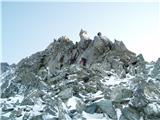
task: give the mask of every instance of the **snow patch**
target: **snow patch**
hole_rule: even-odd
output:
[[[85,120],[111,120],[105,116],[103,115],[105,114],[96,114],[98,113],[90,114],[83,111],[82,114],[83,117],[87,119]]]
[[[121,79],[116,76],[107,77],[109,76],[105,77],[103,77],[105,78],[101,80],[102,83],[109,86],[109,85],[114,86],[115,85],[119,85],[121,83],[127,83],[129,80],[129,78],[127,78]]]
[[[122,113],[120,109],[116,109],[117,117],[118,120],[119,120]]]
[[[9,117],[11,114],[11,112],[8,112],[2,115],[2,112],[1,114],[2,116]]]
[[[67,102],[67,106],[69,107],[69,110],[75,110],[76,108],[77,102],[79,99],[78,98],[73,96],[74,97],[70,98]]]
[[[50,119],[48,120],[54,119],[55,116],[52,115],[47,113],[48,114],[43,115],[43,119],[46,120],[47,120]]]
[[[160,111],[160,105],[159,105],[155,102],[152,103],[148,105],[150,109],[151,108],[155,113],[159,113]]]

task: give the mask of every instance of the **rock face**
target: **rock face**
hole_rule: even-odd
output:
[[[0,63],[1,73],[1,74],[7,71],[8,69],[9,71],[9,67],[10,68],[8,63]]]
[[[99,32],[98,35],[93,38],[93,40],[88,37],[88,33],[84,30],[81,30],[79,34],[80,38],[80,41],[74,44],[68,37],[63,36],[56,40],[56,39],[44,50],[21,60],[17,65],[9,65],[6,63],[1,63],[1,73],[0,77],[1,81],[0,85],[1,87],[1,96],[0,100],[1,110],[1,118],[5,120],[50,120],[90,120],[94,119],[99,120],[103,119],[108,120],[159,120],[160,118],[160,58],[156,62],[148,63],[146,62],[141,54],[137,56],[134,52],[129,51],[123,42],[116,40],[113,42]]]

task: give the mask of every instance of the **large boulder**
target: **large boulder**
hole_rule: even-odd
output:
[[[30,98],[24,98],[21,103],[22,107],[24,105],[34,105],[34,101]]]
[[[89,38],[87,31],[86,31],[82,29],[81,30],[79,34],[80,38],[79,47],[79,49],[85,50],[87,47],[88,49],[88,47],[90,44],[92,40]]]
[[[160,84],[159,82],[155,82],[155,80],[151,78],[151,80],[150,78],[144,88],[144,94],[147,99],[151,102],[155,101],[159,101],[160,99],[160,93],[159,95],[160,87],[159,88]]]
[[[2,116],[1,115],[1,120],[10,120],[10,117]]]
[[[67,106],[69,109],[71,113],[77,111],[75,112],[82,113],[85,108],[85,104],[84,103],[80,98],[74,96],[70,98],[69,98],[67,102]]]
[[[146,98],[144,94],[144,87],[140,85],[138,86],[137,86],[136,90],[133,94],[133,96],[129,104],[131,105],[129,106],[133,106],[131,107],[135,108],[139,110],[142,110],[144,106],[145,107],[148,103],[148,100]]]
[[[85,112],[92,114],[97,113],[98,109],[98,107],[94,102],[93,104],[87,105],[85,109]]]
[[[146,68],[145,70],[146,66],[146,63],[144,59],[142,54],[140,54],[137,56],[136,65],[136,73],[139,74],[146,73]]]
[[[8,63],[0,63],[0,70],[1,68],[0,74],[5,72],[10,69],[10,67]]]
[[[47,106],[43,108],[45,109],[44,110],[45,112],[50,114],[51,115],[56,116],[57,111],[56,110],[56,109],[51,106]]]
[[[121,78],[125,78],[126,76],[126,72],[123,66],[124,66],[124,63],[120,61],[117,59],[113,59],[111,63],[111,68],[115,70],[115,71],[120,77]]]
[[[67,99],[72,97],[73,93],[73,89],[72,88],[69,88],[65,89],[58,94],[58,96],[62,99]]]
[[[11,81],[9,81],[8,82],[9,82],[11,83],[9,84],[7,84],[9,85],[5,88],[4,89],[2,88],[1,98],[7,98],[13,96],[19,92],[19,90],[18,85],[17,85]],[[4,87],[3,85],[7,83],[7,82],[6,80],[6,82],[1,86]]]
[[[2,111],[5,112],[13,111],[14,110],[14,106],[10,104],[2,103]]]
[[[111,47],[110,42],[110,41],[103,39],[100,38],[102,37],[95,36],[93,41],[94,53],[96,55],[100,55],[104,53],[105,52],[109,51],[110,49],[110,45]]]
[[[115,88],[114,88],[111,94],[111,100],[117,103],[121,103],[129,101],[133,94],[134,93],[130,90],[122,87],[117,87]]]
[[[81,40],[86,40],[90,39],[88,35],[87,31],[86,31],[82,29],[81,28],[79,35]]]
[[[43,120],[43,115],[38,115],[31,117],[31,119],[29,120]]]
[[[122,41],[115,40],[114,44],[113,45],[113,49],[117,51],[128,51],[128,50],[125,45]]]
[[[158,79],[160,75],[160,58],[159,58],[154,65],[153,70],[151,72],[151,76],[154,78],[157,76]]]
[[[126,108],[122,109],[122,115],[120,116],[120,120],[140,120],[140,113],[136,110],[132,108],[128,107],[124,107]]]
[[[135,66],[131,65],[129,65],[127,69],[128,73],[133,76],[137,75],[136,74],[136,70]]]
[[[116,112],[111,101],[107,99],[103,99],[105,100],[101,100],[97,102],[95,102],[91,104],[86,106],[85,111],[86,112],[91,114],[98,113],[102,113],[100,112],[107,114],[108,117],[115,120],[117,119]]]
[[[160,119],[160,104],[156,103],[158,102],[154,102],[149,104],[144,108],[145,115],[146,114],[149,118],[155,117],[159,117]]]
[[[101,100],[97,102],[96,101],[96,105],[101,109],[103,113],[106,113],[109,117],[110,118],[116,120],[117,118],[116,112],[111,101],[107,99],[103,99],[105,100]]]
[[[102,63],[95,63],[90,66],[92,67],[90,67],[93,72],[95,72],[95,74],[101,73],[101,74],[105,76],[107,72],[111,70],[111,64],[108,62],[104,62]]]

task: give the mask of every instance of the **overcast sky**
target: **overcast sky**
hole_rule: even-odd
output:
[[[147,61],[156,60],[160,57],[160,4],[155,2],[154,3],[148,2],[124,2],[92,3],[82,2],[78,3],[68,2],[62,2],[58,3],[54,2],[20,2],[4,2],[1,4],[2,10],[1,14],[2,26],[1,51],[2,61],[5,61],[9,63],[15,63],[19,62],[23,58],[29,56],[34,53],[45,49],[54,39],[64,35],[68,36],[71,40],[75,41],[79,41],[79,32],[81,28],[87,30],[91,39],[100,31],[104,35],[108,37],[113,42],[115,38],[124,42],[128,49],[138,54],[142,53],[144,57]]]

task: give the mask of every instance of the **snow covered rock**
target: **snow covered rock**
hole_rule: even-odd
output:
[[[68,88],[64,90],[59,93],[58,96],[62,99],[67,99],[72,97],[73,93],[73,92],[72,88]]]
[[[112,92],[111,95],[111,100],[117,103],[117,102],[120,103],[126,102],[130,100],[133,94],[134,93],[130,90],[122,87],[115,87]]]
[[[1,112],[0,117],[5,120],[50,120],[102,120],[160,120],[160,112],[159,108],[160,98],[160,58],[155,62],[147,63],[141,54],[137,56],[134,52],[129,51],[122,41],[115,40],[113,43],[106,37],[99,34],[93,40],[89,38],[87,32],[81,29],[80,34],[80,42],[73,43],[68,37],[64,36],[54,40],[45,50],[35,53],[28,57],[23,59],[16,65],[1,64],[2,71],[0,75],[1,99],[0,97]]]
[[[160,104],[159,104],[155,102],[148,104],[144,109],[144,111],[149,118],[156,117],[160,117]]]

